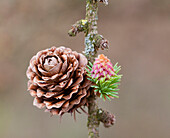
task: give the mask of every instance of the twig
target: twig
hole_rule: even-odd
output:
[[[69,31],[69,33],[67,33],[71,36],[75,36],[80,32],[84,32],[85,34],[85,49],[84,54],[86,55],[87,59],[93,63],[94,59],[97,55],[97,51],[98,51],[100,47],[102,50],[107,49],[109,48],[108,42],[102,35],[98,34],[97,28],[98,12],[98,1],[101,2],[102,2],[106,5],[108,4],[108,0],[86,0],[86,15],[85,19],[80,20],[75,23]],[[102,110],[101,108],[99,109],[97,105],[96,99],[96,95],[94,93],[92,88],[91,90],[91,94],[89,98],[88,99],[88,104],[87,102],[88,108],[88,121],[87,125],[88,129],[88,138],[99,138],[99,126],[101,121],[103,123],[105,127],[109,127],[113,125],[115,121],[115,119],[114,115],[113,115],[107,111]]]

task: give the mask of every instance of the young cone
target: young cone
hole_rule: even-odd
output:
[[[100,80],[102,78],[106,77],[106,79],[107,81],[110,77],[115,75],[112,63],[110,61],[107,57],[102,54],[100,54],[100,56],[99,54],[97,58],[96,58],[94,63],[93,66],[91,73],[92,74],[92,78],[98,78]]]
[[[104,100],[107,98],[107,99],[112,100],[109,98],[116,98],[120,97],[116,95],[119,93],[117,91],[119,90],[118,87],[122,75],[118,75],[119,70],[120,72],[121,67],[116,65],[119,63],[117,63],[113,66],[109,59],[105,56],[102,54],[95,59],[95,61],[93,65],[90,61],[88,66],[86,67],[89,69],[86,69],[88,73],[89,78],[88,79],[93,82],[94,85],[90,86],[96,89],[94,91],[96,95],[100,97]]]

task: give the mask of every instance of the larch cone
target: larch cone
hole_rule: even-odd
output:
[[[79,107],[87,105],[87,98],[90,94],[89,90],[91,83],[87,78],[85,69],[88,62],[85,56],[80,53],[73,51],[69,48],[66,48],[62,46],[57,48],[55,47],[40,51],[30,60],[30,64],[27,70],[26,74],[29,80],[28,83],[28,90],[34,98],[33,105],[39,108],[46,108],[45,111],[50,112],[54,115],[62,115],[67,112],[70,113],[75,112]]]
[[[100,80],[102,77],[103,79],[105,76],[107,81],[110,77],[115,75],[115,71],[112,64],[108,58],[102,54],[100,54],[95,60],[94,64],[93,65],[92,71],[91,71],[93,79],[94,78],[98,78]]]

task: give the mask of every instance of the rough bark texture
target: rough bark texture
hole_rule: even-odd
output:
[[[98,138],[99,136],[99,126],[100,122],[98,118],[98,107],[96,101],[96,97],[95,95],[91,95],[88,100],[89,100],[88,113],[89,114],[88,119],[88,124],[87,122],[88,130],[88,138]]]
[[[100,47],[103,50],[108,48],[108,41],[104,39],[102,35],[99,35],[97,30],[97,26],[98,14],[97,16],[98,9],[98,5],[97,0],[86,0],[86,18],[85,18],[88,22],[88,26],[85,37],[85,46],[86,46],[85,50],[85,54],[89,60],[93,63],[94,59],[97,55],[97,52]],[[108,112],[98,108],[96,100],[96,94],[95,96],[92,89],[91,94],[91,95],[88,99],[88,115],[89,113],[87,126],[88,128],[88,138],[99,138],[99,127],[101,121],[103,123],[105,127],[109,127],[113,125],[115,120],[114,115],[113,115]]]
[[[97,16],[98,9],[98,5],[97,0],[86,0],[86,21],[87,19],[89,23],[88,34],[90,33],[95,34],[99,33],[98,32],[97,30],[97,26],[98,14]]]
[[[93,44],[94,47],[91,46],[93,45],[88,45],[87,41],[89,41],[89,42],[94,40],[94,35],[96,35],[98,33],[97,28],[97,21],[98,17],[97,16],[98,6],[97,1],[91,0],[86,0],[86,21],[87,19],[89,24],[88,27],[87,32],[85,40],[85,47],[86,45],[85,52],[87,57],[92,63],[97,53],[97,50]],[[87,122],[88,130],[88,138],[98,138],[99,136],[99,126],[100,122],[97,117],[98,107],[96,103],[96,96],[93,94],[92,93],[88,100],[88,115],[89,113],[88,120],[88,124]],[[87,52],[89,51],[87,50],[92,50],[93,47],[94,51]],[[91,35],[91,38],[87,36]]]
[[[69,31],[68,34],[71,36],[76,36],[76,34],[80,32],[84,32],[85,34],[85,49],[84,54],[86,55],[87,59],[93,63],[94,60],[97,55],[97,51],[98,51],[100,47],[102,50],[107,49],[109,48],[108,42],[102,35],[98,34],[97,27],[98,14],[97,16],[98,8],[98,1],[101,2],[103,2],[106,6],[108,3],[108,1],[106,0],[86,0],[86,18],[76,22]],[[113,115],[108,112],[98,108],[96,100],[97,96],[94,94],[93,89],[91,89],[91,93],[89,97],[88,98],[88,121],[87,125],[88,129],[88,138],[99,138],[99,126],[101,121],[103,123],[105,127],[109,127],[113,125],[115,120]]]

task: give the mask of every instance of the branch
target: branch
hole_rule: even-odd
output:
[[[112,126],[113,124],[114,126],[115,120],[115,116],[107,111],[104,110],[100,108],[100,110],[98,107],[96,101],[96,96],[94,94],[90,94],[92,95],[88,98],[88,113],[89,113],[87,126],[88,128],[88,138],[99,138],[99,128],[100,122],[102,122],[104,126],[105,127],[107,128]]]
[[[75,36],[80,32],[84,32],[85,34],[85,49],[84,54],[86,55],[87,59],[93,63],[94,60],[97,55],[97,51],[98,51],[100,47],[102,50],[107,49],[109,48],[108,42],[102,35],[98,34],[97,28],[98,12],[98,2],[101,2],[105,4],[106,5],[108,4],[108,0],[86,0],[86,15],[85,20],[83,19],[76,22],[72,27],[68,34],[70,35],[68,36]],[[113,115],[107,111],[98,108],[96,101],[96,95],[94,94],[94,90],[91,88],[90,87],[91,94],[88,98],[88,121],[87,125],[88,129],[88,138],[99,138],[99,126],[101,121],[103,123],[105,127],[109,127],[113,125],[115,121],[115,119],[114,115]]]
[[[98,118],[98,107],[96,101],[96,96],[94,94],[90,94],[92,95],[88,98],[88,115],[89,113],[87,126],[88,128],[88,138],[99,138],[99,128],[100,122]]]
[[[83,19],[78,21],[73,25],[72,24],[72,28],[68,31],[70,32],[68,32],[69,36],[75,36],[78,34],[76,33],[82,32],[86,33],[87,31],[88,25],[88,21]]]
[[[103,51],[104,50],[109,48],[109,43],[102,35],[98,34],[89,33],[85,38],[85,47],[86,45],[85,50],[83,53],[85,54],[89,61],[93,62],[95,57],[96,57],[97,53],[97,52],[99,49],[100,47]]]
[[[100,108],[99,110],[98,108],[98,112],[97,117],[98,115],[98,120],[103,123],[106,128],[111,127],[113,124],[114,126],[114,124],[116,120],[115,121],[115,116],[107,111],[104,110]]]
[[[94,36],[95,44],[95,45],[97,48],[101,48],[102,50],[110,48],[109,47],[109,43],[102,35],[98,34]]]

